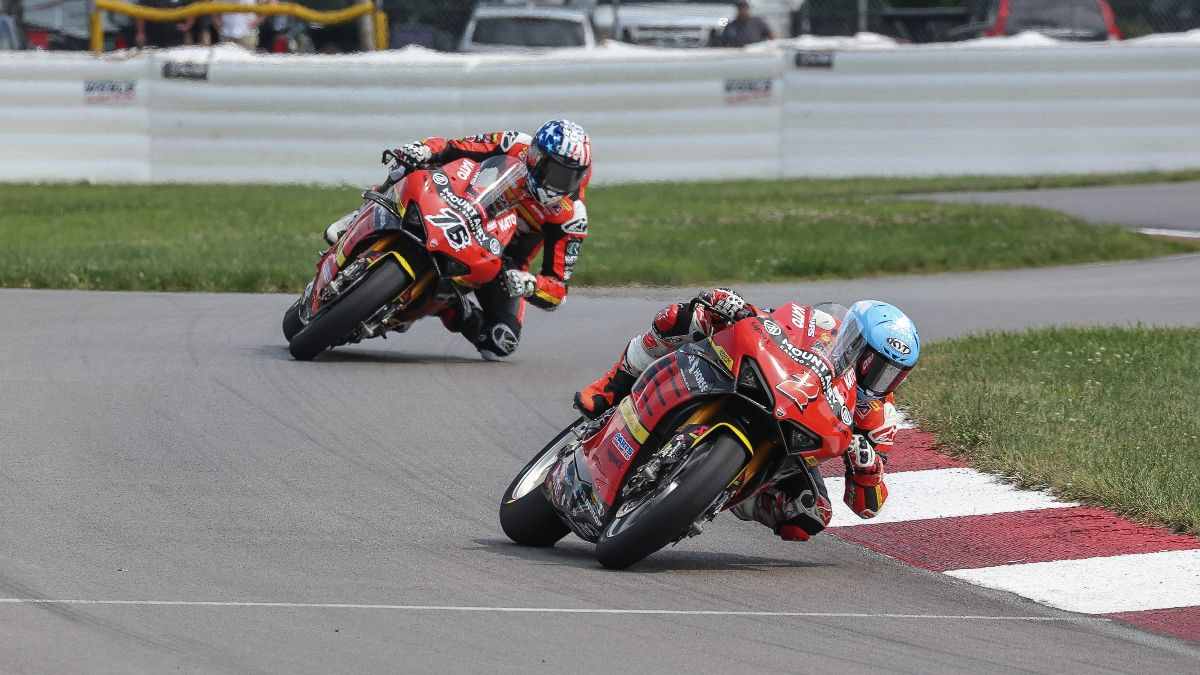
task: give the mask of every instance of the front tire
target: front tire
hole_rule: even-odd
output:
[[[285,313],[282,323],[282,328],[285,339],[290,342],[295,335],[305,326],[300,318],[300,305],[301,301],[297,300]]]
[[[296,360],[310,360],[324,350],[339,343],[380,308],[397,297],[413,281],[396,261],[388,259],[381,262],[367,273],[367,278],[353,288],[333,306],[319,312],[298,332],[290,339],[289,350]]]
[[[714,502],[741,470],[747,460],[744,446],[727,433],[716,432],[714,436],[705,439],[664,479],[648,494],[620,507],[602,532],[596,547],[596,558],[605,567],[611,569],[625,569],[667,545],[684,533]]]
[[[501,525],[506,535],[515,543],[526,546],[543,547],[552,546],[570,532],[569,528],[561,519],[547,498],[542,486],[546,476],[558,460],[561,449],[573,438],[573,423],[545,447],[519,472],[502,497],[499,514]]]

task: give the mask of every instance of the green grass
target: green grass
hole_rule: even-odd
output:
[[[1153,239],[1115,228],[1098,228],[1064,215],[1040,209],[898,201],[888,197],[921,192],[1117,184],[1198,179],[1200,172],[1050,177],[979,177],[912,179],[793,180],[597,187],[589,192],[591,232],[573,281],[580,285],[673,284],[839,277],[1017,267],[1147,257],[1196,250],[1195,244]],[[8,252],[0,277],[3,286],[135,290],[296,291],[310,278],[324,225],[358,205],[358,190],[346,187],[33,185],[0,184],[0,237]]]
[[[1009,476],[1027,488],[1049,486],[1066,498],[1105,505],[1126,516],[1200,534],[1200,357],[1200,328],[1158,329],[1139,327],[1059,328],[1018,333],[995,333],[931,344],[900,395],[924,428],[936,434],[943,443],[981,469]]]

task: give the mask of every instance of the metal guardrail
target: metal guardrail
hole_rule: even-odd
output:
[[[150,8],[116,0],[94,0],[90,18],[90,31],[91,51],[99,54],[103,49],[103,12],[110,11],[149,21],[172,22],[202,15],[233,13],[250,13],[262,16],[292,16],[307,22],[331,25],[352,21],[371,14],[374,24],[375,49],[387,49],[388,40],[386,15],[375,2],[364,2],[340,10],[318,11],[297,4],[289,3],[247,5],[224,2],[204,1],[173,9]]]

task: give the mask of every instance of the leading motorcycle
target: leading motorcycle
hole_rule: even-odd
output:
[[[343,236],[318,259],[315,275],[299,298],[286,312],[281,326],[293,358],[309,361],[327,348],[407,330],[414,321],[466,303],[464,295],[494,279],[506,266],[503,250],[515,234],[518,218],[515,206],[528,175],[523,161],[500,155],[478,162],[465,158],[434,168],[407,172],[402,166],[394,166],[387,183],[363,193],[364,205],[352,215]]]
[[[826,460],[841,457],[850,446],[856,393],[854,369],[838,362],[832,346],[847,309],[834,303],[810,307],[788,302],[767,315],[744,318],[707,339],[684,346],[652,363],[637,379],[630,395],[596,421],[576,420],[553,439],[518,473],[501,500],[499,519],[507,536],[519,545],[551,546],[570,532],[596,545],[595,557],[606,568],[625,569],[667,545],[701,533],[705,523],[784,478],[797,474],[805,483],[799,497],[805,508],[815,505],[819,491],[810,471]]]

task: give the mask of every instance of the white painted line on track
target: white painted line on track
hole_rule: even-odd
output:
[[[1153,236],[1163,236],[1179,238],[1200,238],[1200,232],[1194,231],[1170,229],[1158,228],[1140,228],[1136,231],[1140,233]]]
[[[1200,605],[1200,549],[1010,565],[949,571],[946,574],[986,587],[1013,592],[1041,603],[1070,611],[1092,614],[1160,609]]]
[[[0,605],[64,605],[212,607],[284,609],[336,609],[410,611],[415,612],[472,612],[623,615],[657,615],[749,617],[849,618],[872,619],[1011,621],[1052,622],[1105,622],[1109,619],[1096,617],[1062,616],[956,615],[877,613],[809,612],[753,610],[616,609],[604,608],[510,607],[413,605],[357,603],[326,603],[227,601],[52,599],[35,598],[0,598]]]
[[[968,468],[948,468],[885,474],[885,480],[889,493],[888,499],[878,515],[871,519],[861,519],[845,506],[843,500],[844,478],[827,478],[826,483],[834,509],[831,526],[842,527],[919,520],[1078,506],[1072,502],[1062,502],[1045,492],[1021,490],[994,477]]]

